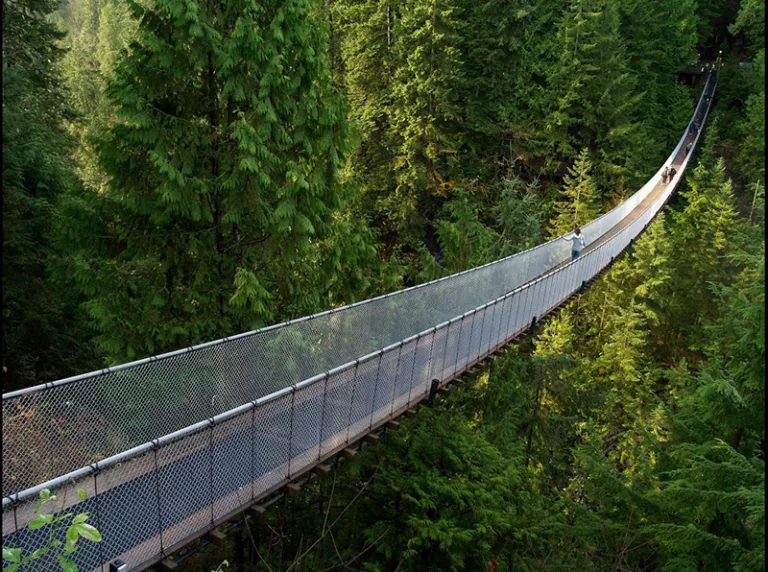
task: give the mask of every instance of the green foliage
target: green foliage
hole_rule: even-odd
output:
[[[78,141],[73,153],[78,177],[91,190],[100,191],[106,183],[104,174],[99,167],[94,140],[104,136],[106,131],[116,122],[116,109],[106,96],[107,81],[111,78],[119,55],[128,45],[136,33],[137,23],[132,16],[128,5],[122,2],[91,0],[71,0],[61,10],[61,23],[69,32],[63,41],[66,51],[61,63],[62,77],[71,95],[71,101],[78,113],[78,120],[67,122],[67,131]]]
[[[672,235],[674,239],[673,257],[677,271],[675,295],[688,313],[687,318],[689,324],[700,323],[712,315],[714,308],[708,284],[712,282],[724,282],[731,271],[726,255],[731,242],[737,239],[737,231],[740,225],[736,215],[731,181],[726,180],[725,163],[720,158],[711,170],[699,164],[688,178],[689,189],[680,193],[685,202],[685,208],[673,213]]]
[[[558,214],[552,224],[550,235],[556,237],[572,232],[575,227],[584,225],[594,219],[602,213],[602,209],[600,193],[592,177],[592,165],[586,148],[579,153],[573,166],[568,168],[568,173],[564,180],[564,188],[562,192],[562,198],[559,202],[557,210]]]
[[[741,139],[738,155],[736,159],[739,169],[749,181],[765,181],[765,92],[764,88],[765,80],[765,52],[764,48],[758,52],[754,60],[755,66],[754,72],[758,79],[760,90],[747,97],[743,120],[739,121],[735,128]]]
[[[634,154],[641,145],[642,129],[633,119],[639,97],[635,90],[637,81],[626,66],[625,42],[621,36],[618,4],[607,0],[581,0],[570,5],[557,27],[557,52],[560,57],[548,75],[551,88],[550,114],[547,120],[551,152],[573,159],[581,148],[594,149],[598,166],[597,181],[600,186],[619,183],[635,170]]]
[[[524,527],[534,525],[530,518],[533,507],[526,507],[526,478],[518,462],[504,458],[477,432],[464,421],[444,412],[438,415],[425,411],[414,431],[401,437],[393,436],[381,453],[388,461],[379,471],[373,484],[367,506],[376,511],[376,524],[365,531],[370,540],[377,538],[387,527],[391,530],[376,550],[383,556],[382,569],[393,569],[399,561],[408,569],[433,570],[482,569],[477,563],[492,560],[504,541],[516,545],[525,538]]]
[[[3,4],[3,332],[3,386],[7,390],[70,374],[93,363],[91,353],[84,342],[88,335],[76,306],[79,300],[50,277],[49,261],[59,248],[53,231],[59,199],[75,185],[67,159],[71,142],[59,125],[62,119],[71,115],[63,88],[55,68],[62,55],[58,43],[64,35],[47,17],[57,7],[55,2],[41,0]]]
[[[78,547],[80,537],[90,542],[102,542],[101,533],[93,526],[87,523],[88,513],[80,513],[76,515],[69,513],[62,514],[64,506],[57,514],[42,511],[46,504],[56,500],[56,496],[51,494],[47,488],[40,492],[40,499],[34,511],[35,516],[28,524],[28,530],[33,531],[43,529],[48,530],[48,537],[46,543],[25,556],[20,548],[14,548],[3,545],[3,558],[8,564],[3,568],[3,572],[13,572],[38,562],[41,568],[45,565],[49,569],[53,562],[57,562],[63,572],[78,572],[78,567],[72,558]],[[82,502],[87,501],[87,494],[83,489],[79,489],[78,494]],[[63,532],[64,542],[59,538]]]
[[[98,334],[95,341],[111,360],[130,359],[256,327],[280,318],[308,314],[366,292],[371,285],[371,273],[338,272],[343,266],[379,269],[370,234],[343,213],[350,201],[351,189],[339,181],[339,168],[346,150],[348,131],[342,104],[328,81],[327,30],[316,23],[311,3],[303,1],[258,5],[246,0],[226,4],[186,3],[168,0],[145,8],[131,2],[131,11],[142,20],[131,48],[116,66],[109,93],[120,119],[98,145],[101,167],[108,182],[102,193],[71,204],[74,218],[84,218],[93,210],[102,221],[77,238],[68,264],[76,269],[75,286],[89,297],[87,308]]]
[[[732,34],[743,34],[747,39],[752,50],[764,50],[765,44],[765,4],[754,0],[741,0],[738,13],[734,22],[730,25],[729,30]]]

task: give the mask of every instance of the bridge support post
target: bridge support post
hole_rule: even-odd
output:
[[[439,379],[432,379],[427,403],[430,407],[434,406],[435,400],[439,387]]]

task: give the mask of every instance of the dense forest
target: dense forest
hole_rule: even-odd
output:
[[[241,526],[227,547],[191,560],[191,568],[213,569],[225,558],[241,570],[525,570],[764,571],[765,44],[764,3],[754,0],[251,0],[12,0],[3,2],[3,392],[18,389],[295,318],[444,276],[521,251],[598,216],[634,192],[660,167],[686,127],[702,84],[681,73],[693,62],[723,60],[716,100],[699,150],[675,199],[612,269],[523,342],[515,345],[431,409],[425,408],[358,456],[269,511],[266,522]]]

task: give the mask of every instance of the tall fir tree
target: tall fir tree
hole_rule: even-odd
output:
[[[672,294],[683,314],[679,316],[683,324],[691,325],[706,323],[713,314],[715,310],[708,284],[712,282],[725,282],[732,269],[725,255],[732,246],[730,243],[738,238],[737,229],[741,226],[736,213],[731,181],[726,179],[725,162],[721,157],[710,170],[700,163],[688,179],[689,189],[681,193],[684,203],[684,209],[672,213],[672,235],[673,239],[672,254],[677,271],[677,278]]]
[[[402,3],[398,0],[388,0],[384,2],[357,2],[337,0],[328,11],[336,24],[341,59],[343,63],[343,86],[350,109],[350,118],[359,136],[359,143],[349,156],[348,168],[361,190],[361,208],[383,233],[383,238],[389,243],[396,243],[398,235],[397,226],[381,203],[394,191],[396,184],[393,160],[400,136],[393,128],[393,97],[394,75],[400,63],[392,46],[401,33],[400,22]]]
[[[72,103],[79,115],[78,119],[67,124],[68,130],[77,143],[72,155],[75,161],[77,175],[88,188],[97,192],[103,189],[106,182],[103,172],[99,166],[94,141],[103,136],[116,119],[116,108],[106,95],[107,82],[112,75],[119,53],[126,48],[135,33],[137,23],[126,4],[121,2],[90,0],[71,0],[62,11],[61,23],[69,31],[64,43],[66,51],[61,64],[62,76],[71,94]]]
[[[91,199],[103,220],[71,259],[76,285],[89,296],[88,310],[99,332],[96,341],[113,360],[128,359],[260,326],[276,318],[308,314],[364,292],[369,284],[362,272],[342,272],[349,265],[377,266],[376,252],[357,223],[342,213],[351,196],[351,187],[339,184],[338,171],[347,146],[348,130],[341,103],[328,81],[327,36],[308,0],[273,1],[266,4],[248,0],[228,2],[162,0],[145,8],[133,1],[129,4],[140,24],[135,43],[117,65],[109,93],[119,111],[119,122],[99,145],[101,165],[109,181],[103,196]]]
[[[392,166],[396,177],[396,186],[393,193],[384,199],[384,206],[401,231],[414,238],[424,238],[424,228],[436,213],[437,198],[445,195],[452,183],[448,175],[456,165],[462,144],[462,138],[457,126],[461,119],[461,110],[455,86],[462,81],[459,46],[463,24],[460,3],[456,0],[410,0],[404,2],[400,20],[400,30],[392,47],[401,64],[394,72],[392,126],[400,135]]]
[[[568,169],[568,173],[564,179],[564,187],[562,191],[562,199],[558,202],[557,215],[551,226],[551,236],[556,237],[571,232],[575,227],[583,225],[594,219],[602,213],[601,195],[592,175],[592,165],[588,151],[585,147],[576,158],[574,164]]]
[[[2,354],[4,391],[69,375],[94,363],[87,345],[87,334],[76,306],[78,300],[50,276],[49,260],[58,251],[54,230],[58,215],[58,201],[76,185],[67,157],[73,143],[61,126],[65,118],[73,118],[67,95],[57,70],[64,51],[59,46],[65,35],[51,20],[57,3],[49,0],[27,0],[3,3],[3,193],[3,335]]]
[[[627,67],[626,48],[620,33],[620,19],[617,3],[607,0],[578,0],[568,7],[557,29],[557,52],[560,58],[549,73],[550,91],[550,113],[546,127],[549,134],[550,151],[562,159],[568,160],[575,157],[578,149],[586,147],[592,151],[597,166],[595,175],[599,184],[606,187],[614,186],[623,188],[629,175],[638,168],[633,157],[642,140],[642,130],[636,122],[634,114],[639,97],[636,91],[637,80]]]
[[[686,126],[693,111],[693,101],[686,86],[678,81],[676,73],[696,58],[695,48],[697,43],[695,4],[694,0],[651,0],[647,3],[636,0],[622,0],[618,3],[620,18],[620,31],[625,43],[628,70],[637,81],[637,89],[642,95],[635,108],[633,117],[641,120],[643,138],[641,145],[634,149],[634,165],[639,169],[630,180],[631,188],[641,184],[653,173],[677,142],[680,133]]]

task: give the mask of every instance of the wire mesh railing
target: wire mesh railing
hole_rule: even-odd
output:
[[[559,305],[618,256],[659,211],[677,185],[690,157],[687,153],[674,180],[654,196],[660,173],[626,202],[583,228],[589,244],[598,244],[574,261],[561,265],[571,246],[559,238],[498,262],[411,289],[303,319],[135,363],[3,396],[3,544],[22,547],[25,553],[42,543],[41,531],[26,530],[40,489],[53,489],[68,509],[86,510],[103,533],[103,543],[82,546],[76,558],[81,569],[98,569],[117,556],[134,569],[157,560],[364,436],[369,431],[425,397],[432,379],[447,380],[523,332],[533,320]],[[717,82],[710,77],[693,118],[702,126]],[[677,158],[688,138],[687,130],[667,162]],[[226,412],[216,413],[208,402],[214,395]],[[88,491],[90,499],[82,504],[75,489]],[[106,459],[94,458],[94,451],[117,453]],[[43,471],[28,469],[33,459]]]

